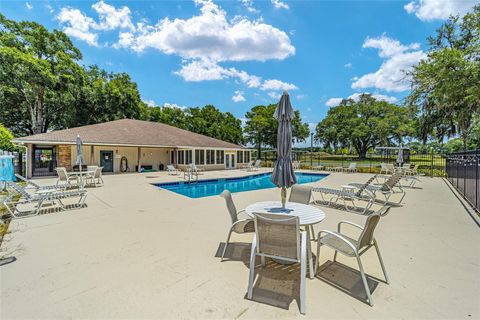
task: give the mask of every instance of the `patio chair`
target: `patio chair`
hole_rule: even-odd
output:
[[[311,203],[312,191],[313,186],[309,186],[296,184],[292,186],[288,202],[294,202],[308,205]],[[315,240],[315,234],[314,230],[313,225],[308,225],[307,228],[311,228],[308,231],[310,232],[312,241],[313,240]]]
[[[64,199],[78,197],[79,201],[73,206],[78,208],[84,206],[87,193],[84,189],[71,191],[58,190],[50,192],[30,194],[25,188],[13,182],[8,181],[6,182],[7,188],[12,189],[4,200],[3,203],[6,208],[11,215],[16,218],[31,215],[37,215],[43,207],[44,203],[58,202],[60,206],[63,210],[67,208],[65,204],[61,201]],[[33,205],[33,210],[20,210],[18,205],[25,205],[29,204]],[[21,198],[15,202],[14,198],[18,194]]]
[[[192,172],[196,172],[198,174],[203,174],[204,170],[205,171],[203,168],[199,168],[194,164],[192,162],[191,167]]]
[[[387,179],[383,184],[379,185],[370,185],[366,186],[366,190],[372,193],[375,198],[377,193],[381,193],[385,198],[384,203],[388,203],[391,196],[398,193],[402,194],[400,200],[396,203],[400,204],[406,194],[401,185],[400,181],[402,178],[402,172],[396,172]],[[360,187],[362,185],[358,183],[349,183],[350,186]]]
[[[283,214],[273,214],[257,213],[254,218],[255,228],[255,234],[252,242],[249,269],[249,276],[247,298],[252,300],[255,275],[255,260],[257,256],[261,256],[262,266],[265,266],[265,258],[272,258],[278,260],[293,263],[300,263],[300,294],[299,309],[302,314],[306,314],[306,297],[305,293],[306,281],[307,259],[307,235],[305,231],[300,231],[299,222],[299,217]],[[313,266],[311,259],[309,262],[311,267]]]
[[[244,169],[248,169],[252,167],[254,165],[255,161],[256,160],[251,160],[249,163],[245,164],[240,168]]]
[[[55,185],[48,185],[42,186],[31,180],[26,178],[19,174],[15,174],[16,178],[28,184],[26,188],[30,187],[36,191],[41,190],[58,190],[59,188]]]
[[[232,224],[229,230],[226,242],[222,253],[221,260],[222,261],[224,260],[224,256],[231,237],[232,232],[239,234],[245,233],[254,232],[254,223],[253,219],[247,218],[249,219],[239,219],[238,217],[240,213],[244,212],[244,210],[237,211],[236,207],[233,201],[230,191],[225,190],[219,195],[224,198],[226,203],[227,209],[231,219]]]
[[[173,166],[174,165],[169,164],[168,166],[167,164],[167,174],[170,175],[176,175],[180,174],[181,171]]]
[[[314,199],[313,203],[317,203],[314,197],[314,192],[320,193],[322,200],[330,205],[337,202],[341,199],[343,202],[346,210],[348,211],[349,207],[345,201],[349,201],[353,203],[353,211],[359,207],[355,206],[355,201],[361,201],[359,200],[367,201],[367,206],[363,209],[363,214],[367,213],[370,208],[373,204],[374,200],[374,195],[367,189],[370,184],[376,179],[376,174],[368,180],[362,184],[355,184],[355,186],[358,190],[355,192],[349,190],[329,188],[323,187],[313,187],[312,191],[312,198]],[[332,196],[329,201],[325,199],[324,195],[330,195]]]
[[[357,172],[357,164],[355,163],[350,163],[348,168],[346,168],[342,171],[347,172],[348,172],[352,173]]]
[[[91,185],[92,183],[96,188],[97,186],[97,184],[101,186],[105,185],[104,184],[104,181],[102,175],[102,173],[103,167],[96,167],[92,175],[88,176],[87,179],[87,183]]]
[[[321,165],[316,165],[318,166],[314,166],[313,165],[312,170],[324,170],[325,168],[325,166]]]
[[[380,220],[381,216],[386,214],[390,209],[390,207],[385,207],[381,209],[382,213],[378,212],[369,216],[366,221],[365,225],[363,227],[352,222],[346,221],[339,221],[337,232],[326,230],[321,230],[318,234],[317,257],[315,265],[316,274],[319,268],[320,248],[324,245],[334,250],[335,250],[333,261],[336,262],[337,254],[339,252],[349,257],[355,257],[359,266],[359,269],[363,284],[366,292],[369,305],[373,307],[373,301],[366,277],[360,257],[371,248],[375,247],[378,258],[385,278],[385,282],[389,285],[389,280],[380,252],[377,241],[374,237],[374,231]],[[341,227],[343,224],[347,224],[361,230],[359,237],[355,239],[341,232]]]
[[[381,167],[380,174],[391,174],[395,173],[395,168],[393,164],[381,163]]]
[[[77,176],[69,176],[65,167],[58,167],[54,169],[57,171],[58,178],[56,184],[57,188],[63,184],[63,188],[65,189],[73,186],[72,182],[75,182],[78,187],[79,183],[78,178]]]
[[[248,171],[258,171],[259,167],[260,167],[261,161],[260,159],[257,159],[251,167],[247,168]]]

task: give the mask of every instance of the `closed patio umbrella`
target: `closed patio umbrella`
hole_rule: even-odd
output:
[[[404,161],[403,154],[403,148],[401,143],[400,145],[396,161],[400,167],[402,165]]]
[[[77,135],[76,142],[76,147],[77,155],[75,164],[79,166],[79,170],[81,171],[82,170],[82,166],[84,163],[82,147],[83,143],[79,135]]]
[[[292,121],[295,115],[291,105],[288,93],[285,91],[280,100],[275,111],[274,116],[278,120],[277,143],[277,159],[272,173],[271,180],[277,187],[282,188],[281,195],[282,203],[282,207],[285,208],[286,196],[286,189],[294,185],[297,181],[293,168],[292,161]]]

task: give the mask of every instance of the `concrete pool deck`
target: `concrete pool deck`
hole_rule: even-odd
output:
[[[74,318],[131,318],[270,319],[306,318],[319,319],[480,319],[480,233],[478,227],[441,178],[421,178],[420,189],[409,189],[401,207],[394,207],[380,222],[376,235],[390,279],[390,286],[380,282],[373,293],[374,307],[369,306],[351,295],[362,294],[356,274],[341,266],[333,266],[331,271],[343,276],[344,285],[350,289],[349,295],[317,278],[307,281],[307,315],[300,316],[296,300],[298,288],[298,268],[269,263],[265,269],[259,268],[253,301],[245,299],[247,284],[250,234],[232,236],[233,245],[229,251],[230,261],[221,262],[216,255],[225,240],[230,223],[223,199],[217,196],[193,199],[155,187],[151,183],[183,180],[163,173],[104,175],[105,187],[88,188],[87,208],[15,220],[10,239],[3,250],[10,250],[17,260],[0,267],[0,318],[5,319],[41,318],[45,319]],[[339,220],[349,220],[363,225],[365,216],[321,206],[328,218],[314,227],[317,233],[320,229],[335,230]],[[279,199],[279,189],[265,189],[233,194],[238,209],[258,201]],[[335,173],[312,185],[336,187],[351,182],[365,182],[370,175]],[[373,250],[363,256],[366,272],[381,279],[382,273]],[[242,170],[206,172],[200,179],[240,176],[252,174]],[[333,258],[333,250],[322,248],[321,264]],[[338,256],[342,264],[357,268],[354,259]],[[37,180],[43,184],[52,183],[52,179]]]

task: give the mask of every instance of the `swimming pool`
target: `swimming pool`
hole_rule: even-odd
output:
[[[155,186],[192,198],[198,198],[219,195],[222,191],[226,189],[233,193],[277,187],[270,181],[271,172],[256,175],[244,177],[206,180],[200,180],[197,182],[178,182],[154,184]],[[327,174],[301,173],[296,173],[297,179],[297,183],[301,184],[319,181],[327,176]]]

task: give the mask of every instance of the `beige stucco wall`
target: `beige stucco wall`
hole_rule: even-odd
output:
[[[138,160],[138,147],[108,146],[94,146],[93,162],[91,156],[91,145],[84,145],[82,149],[85,162],[88,165],[100,165],[100,151],[113,151],[114,157],[114,161],[113,166],[115,174],[116,173],[120,172],[120,166],[121,158],[125,156],[127,158],[129,170],[126,172],[134,172],[136,168]],[[170,153],[166,153],[171,149],[165,148],[141,148],[141,165],[152,165],[154,170],[159,170],[159,164],[162,163],[165,165],[170,163]],[[75,164],[77,154],[75,145],[71,145],[72,155],[72,165]]]

